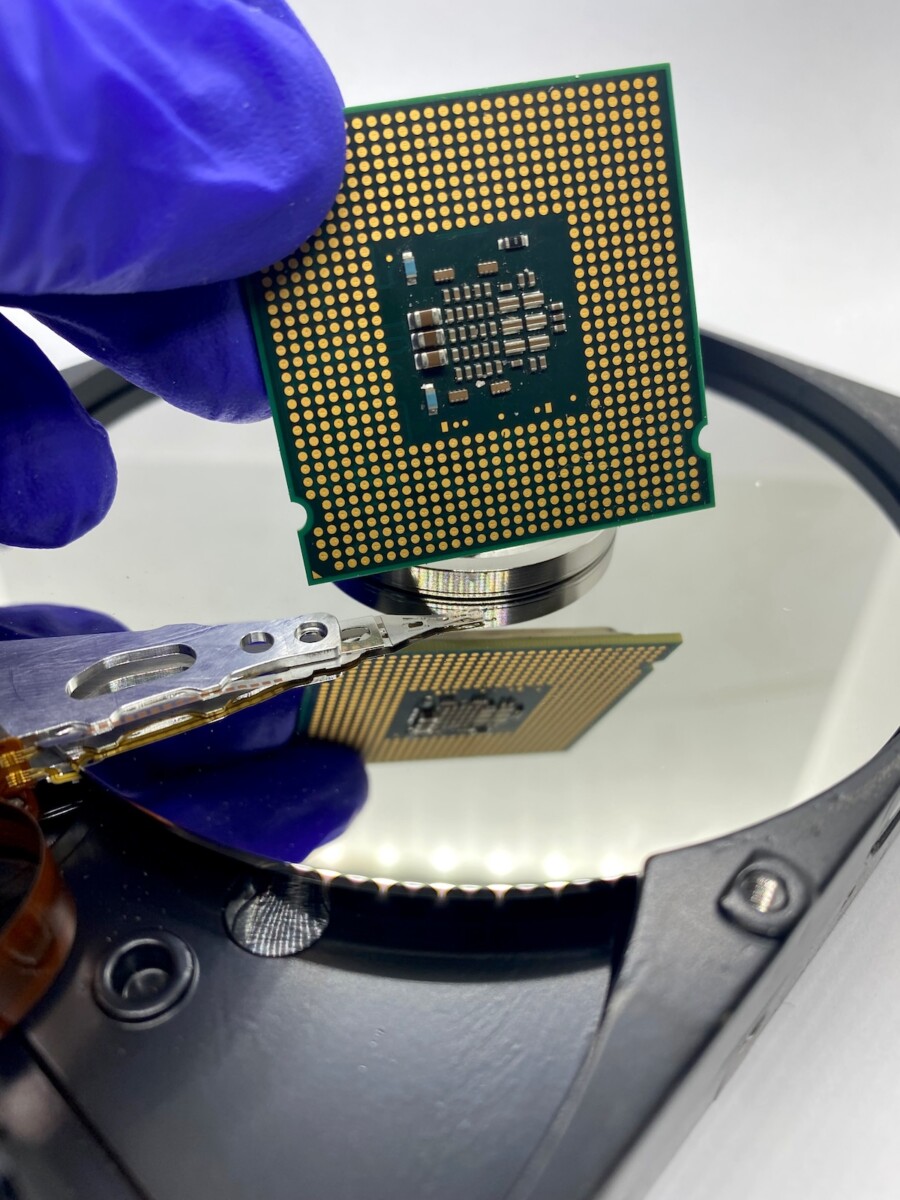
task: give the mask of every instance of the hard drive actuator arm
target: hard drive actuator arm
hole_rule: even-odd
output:
[[[332,680],[370,655],[386,653],[424,636],[482,625],[478,617],[364,617],[343,622],[325,612],[274,621],[217,625],[174,625],[140,633],[126,632],[8,642],[0,645],[0,797],[19,795],[40,781],[67,782],[75,780],[84,766],[216,720],[292,688]]]

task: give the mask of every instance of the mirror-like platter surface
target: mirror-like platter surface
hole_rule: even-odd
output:
[[[361,723],[382,747],[367,763],[369,798],[345,832],[308,856],[305,866],[337,875],[428,883],[502,886],[615,878],[641,869],[649,855],[726,833],[796,805],[864,764],[897,726],[895,683],[900,667],[900,551],[896,531],[859,485],[817,450],[753,410],[712,395],[703,443],[717,466],[717,508],[620,529],[609,567],[596,586],[565,609],[510,628],[489,669],[471,674],[471,646],[446,648],[469,659],[467,676],[432,670],[404,688],[385,725],[385,702],[355,701]],[[119,422],[111,431],[122,475],[116,506],[100,528],[69,548],[51,552],[8,550],[0,553],[0,603],[55,602],[106,610],[136,629],[182,621],[217,622],[273,617],[325,609],[344,617],[366,610],[330,584],[308,588],[296,548],[296,521],[272,465],[279,455],[272,426],[214,427],[156,403]],[[609,687],[606,702],[590,696],[600,657],[654,644],[660,652],[635,686]],[[554,736],[540,715],[550,692],[557,691],[575,736]],[[545,659],[516,676],[496,658],[512,649]],[[553,664],[573,645],[588,656],[579,664]],[[301,719],[312,719],[307,696]]]

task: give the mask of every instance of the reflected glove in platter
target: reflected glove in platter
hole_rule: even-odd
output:
[[[317,847],[341,834],[366,802],[368,783],[361,756],[349,746],[296,736],[297,713],[302,693],[294,690],[212,724],[110,759],[87,772],[105,789],[186,832],[226,850],[271,862],[298,863]],[[0,642],[22,638],[64,636],[120,631],[125,627],[105,614],[61,606],[43,605],[0,609]]]
[[[205,417],[239,421],[267,416],[268,406],[253,339],[236,280],[294,248],[320,223],[338,189],[343,172],[345,141],[341,98],[329,68],[284,0],[36,0],[0,7],[0,304],[26,309],[91,356],[164,399]],[[115,465],[105,433],[83,410],[48,360],[26,337],[0,316],[0,543],[39,547],[62,546],[93,527],[105,515],[115,492]]]

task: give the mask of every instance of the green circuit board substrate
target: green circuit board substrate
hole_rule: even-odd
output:
[[[300,537],[310,581],[334,580],[709,506],[713,502],[709,460],[696,444],[705,409],[668,69],[664,66],[410,101],[348,111],[348,160],[342,189],[320,229],[292,255],[248,281],[249,302],[278,431],[290,494],[309,514]]]

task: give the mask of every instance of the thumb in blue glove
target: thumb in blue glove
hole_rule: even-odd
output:
[[[87,353],[145,389],[202,416],[236,421],[263,418],[269,409],[251,331],[235,279],[294,249],[320,223],[339,187],[345,157],[341,96],[325,63],[284,0],[154,0],[41,0],[36,4],[0,6],[0,166],[0,304],[27,309]],[[0,397],[0,543],[30,546],[64,545],[102,520],[115,492],[115,467],[105,434],[83,411],[49,362],[19,331],[0,318],[0,345],[4,382]]]

